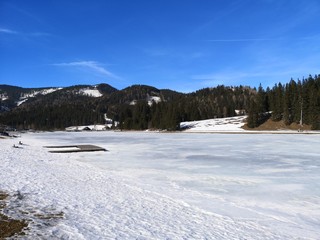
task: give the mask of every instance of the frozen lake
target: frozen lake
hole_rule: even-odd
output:
[[[69,133],[63,132],[51,133],[28,134],[26,138],[33,142],[37,142],[46,145],[94,144],[106,148],[108,152],[75,153],[71,154],[49,154],[56,158],[63,157],[93,166],[107,175],[115,176],[127,185],[143,190],[144,198],[148,195],[168,199],[206,214],[223,217],[248,226],[253,223],[257,225],[257,229],[269,229],[281,238],[316,239],[320,237],[320,135],[292,134],[211,134],[177,133],[121,132],[89,132],[83,133],[75,132]],[[243,238],[250,239],[259,239],[253,234]],[[231,235],[226,234],[226,239],[230,239]]]
[[[39,134],[40,139],[48,138],[58,144],[89,143],[104,147],[110,151],[106,153],[77,154],[77,159],[120,174],[129,181],[134,181],[144,188],[185,202],[206,211],[243,219],[255,219],[271,226],[276,219],[277,227],[285,228],[289,231],[319,231],[320,225],[320,135],[253,134],[195,134],[173,133],[133,133],[109,132],[107,133],[84,133]]]

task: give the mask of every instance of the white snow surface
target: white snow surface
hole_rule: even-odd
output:
[[[27,218],[34,221],[30,226],[30,233],[22,239],[269,239],[319,239],[320,233],[320,140],[319,135],[299,134],[213,134],[122,132],[55,132],[53,133],[28,133],[17,139],[0,139],[0,190],[7,191],[13,196],[8,205],[11,209],[6,214],[16,217],[21,217],[21,211],[28,212]],[[95,144],[110,150],[106,152],[76,153],[69,154],[51,153],[43,145],[73,145],[75,144]],[[40,220],[37,215],[61,213],[65,214],[63,218],[54,220]],[[19,148],[12,148],[18,141],[23,141]]]
[[[29,93],[24,94],[19,98],[21,99],[33,97],[35,97],[35,96],[40,94],[41,95],[46,95],[50,93],[52,93],[58,90],[60,90],[63,88],[47,88],[49,89],[44,89],[37,91],[33,91]]]
[[[24,98],[21,100],[16,102],[17,106],[19,106],[28,100],[28,98]],[[21,99],[21,98],[20,97],[20,99]]]
[[[63,89],[61,88],[47,88],[49,89],[44,89],[37,91],[33,91],[28,93],[22,94],[19,100],[19,101],[16,102],[17,106],[19,106],[25,102],[30,98],[34,97],[38,95],[44,95]],[[93,97],[100,97],[104,95],[98,90],[99,89],[93,88],[95,89],[85,88],[84,88],[77,90],[78,94],[85,95]],[[1,100],[5,100],[4,97],[0,97],[4,99]]]
[[[89,96],[94,97],[100,97],[104,95],[101,93],[100,92],[98,89],[94,89],[84,88],[82,89],[80,89],[79,92],[80,94]]]
[[[147,99],[147,101],[149,106],[152,106],[153,103],[157,103],[156,104],[160,102],[161,102],[161,98],[157,96],[149,96]]]
[[[4,94],[0,94],[0,98],[3,102],[4,101],[8,99],[8,97],[6,93],[2,93]]]
[[[75,126],[71,126],[66,128],[65,130],[68,131],[82,131],[86,129],[87,128],[91,129],[89,130],[98,131],[102,131],[106,130],[107,127],[111,128],[112,124],[107,124],[105,125],[101,124],[97,124],[95,125],[91,125]]]
[[[34,97],[40,94],[41,95],[46,95],[50,93],[52,93],[58,90],[60,90],[63,88],[50,88],[46,89],[43,89],[38,91],[34,91],[24,94],[21,95],[20,100],[21,101],[16,102],[17,106],[19,106],[28,100],[29,98]]]
[[[188,132],[210,132],[218,131],[226,132],[224,131],[240,132],[245,130],[242,128],[245,123],[247,116],[235,116],[237,117],[220,118],[204,120],[196,121],[181,122],[180,125],[181,128]]]
[[[157,103],[156,104],[160,102],[161,102],[161,98],[158,96],[148,96],[146,99],[148,105],[151,106],[152,106],[153,103]],[[133,100],[128,104],[131,105],[135,105],[137,104],[137,100]]]

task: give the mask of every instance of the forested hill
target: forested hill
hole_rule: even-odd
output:
[[[276,84],[272,89],[268,88],[265,90],[260,86],[257,91],[257,94],[252,98],[248,107],[248,117],[247,122],[249,127],[253,128],[258,126],[262,123],[269,117],[274,121],[283,121],[287,126],[293,123],[306,124],[311,125],[312,130],[320,130],[320,75],[313,76],[315,77],[310,76],[306,79],[296,81],[291,78],[291,81],[285,84]],[[265,112],[271,112],[269,115]]]
[[[234,116],[238,114],[248,114],[248,127],[256,127],[265,121],[269,117],[275,121],[284,120],[288,125],[294,122],[299,123],[301,116],[301,106],[303,114],[303,123],[312,125],[313,129],[320,129],[320,76],[310,77],[301,81],[292,80],[286,84],[278,84],[271,88],[263,89],[262,85],[258,89],[242,86],[234,87],[218,86],[214,88],[205,88],[192,93],[184,94],[167,89],[161,90],[154,87],[142,85],[134,85],[121,90],[118,90],[107,84],[100,84],[95,86],[85,85],[72,86],[67,88],[47,88],[29,89],[5,85],[0,85],[0,125],[5,125],[20,129],[54,130],[76,125],[103,124],[109,121],[118,122],[117,128],[138,130],[147,129],[159,129],[178,130],[180,121],[189,121]]]

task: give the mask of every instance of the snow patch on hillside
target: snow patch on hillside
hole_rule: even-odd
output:
[[[84,89],[80,89],[79,91],[79,95],[80,94],[92,97],[99,97],[103,96],[103,93],[102,95],[98,89],[82,88]]]
[[[19,106],[25,102],[30,98],[35,97],[38,95],[46,95],[54,92],[58,90],[60,90],[63,88],[50,88],[46,89],[41,89],[43,90],[28,92],[30,93],[21,94],[20,99],[20,100],[16,102],[17,106]]]
[[[158,96],[147,96],[145,100],[146,100],[148,105],[151,106],[152,106],[153,103],[157,103],[156,104],[160,102],[161,102],[161,98]],[[128,104],[131,105],[136,105],[138,101],[137,100],[133,100]]]
[[[219,131],[217,132],[223,131],[227,131],[238,132],[245,131],[242,127],[244,126],[247,116],[235,116],[237,117],[220,118],[204,120],[196,121],[181,122],[180,124],[180,128],[183,129],[188,132],[202,132]]]
[[[1,95],[0,93],[0,98],[3,102],[4,101],[8,99],[8,97],[6,93],[2,93]]]
[[[28,98],[26,98],[22,100],[16,102],[17,106],[19,106],[28,100]]]
[[[21,95],[20,99],[22,100],[22,99],[34,97],[38,95],[46,95],[54,92],[58,90],[60,90],[63,88],[51,88],[47,89],[43,89],[38,91],[34,91],[27,93]]]
[[[148,105],[151,106],[152,106],[153,103],[157,103],[161,102],[161,98],[157,96],[149,96],[147,99]]]
[[[131,105],[132,105],[132,106],[137,104],[137,100],[133,100],[128,104]]]
[[[111,124],[110,123],[112,124],[113,121],[110,117],[109,119],[106,113],[104,114],[104,118],[107,124]]]

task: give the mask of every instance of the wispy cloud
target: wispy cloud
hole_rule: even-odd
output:
[[[28,33],[25,35],[36,37],[47,37],[52,36],[54,35],[46,32],[31,32],[33,33]]]
[[[53,66],[70,67],[75,67],[87,70],[89,70],[95,73],[109,77],[115,79],[119,79],[121,78],[109,71],[105,68],[99,63],[95,61],[76,61],[72,62],[58,63],[52,64]]]
[[[237,69],[226,69],[219,71],[206,74],[193,75],[191,79],[199,82],[202,87],[222,85],[232,86],[233,85],[242,85],[257,86],[257,84],[262,83],[266,86],[272,87],[276,83],[289,81],[291,77],[296,80],[301,79],[308,76],[308,74],[317,74],[319,68],[310,61],[306,64],[302,64],[298,62],[289,61],[279,66],[274,65],[266,66],[254,66],[251,68],[245,68],[241,70]]]
[[[238,83],[236,82],[241,82],[245,79],[251,78],[252,77],[256,77],[262,74],[259,73],[247,72],[236,71],[226,70],[222,71],[213,73],[196,75],[192,76],[192,79],[200,81],[201,85],[206,86],[227,85],[235,85]]]
[[[18,32],[10,29],[4,28],[0,28],[0,33],[7,34],[20,34]]]
[[[207,42],[255,42],[272,41],[283,41],[287,39],[283,37],[278,37],[280,38],[246,38],[222,39],[212,39],[204,40]],[[319,35],[310,35],[312,36],[307,36],[295,37],[295,40],[311,40],[315,39],[319,37]]]
[[[272,41],[283,40],[280,38],[245,38],[243,39],[210,39],[205,41],[210,42],[250,42],[267,41]]]
[[[17,35],[23,37],[43,37],[52,36],[52,34],[45,32],[22,32],[14,30],[7,28],[0,28],[0,35],[1,33],[4,34]]]
[[[40,18],[35,14],[30,11],[29,11],[24,8],[19,7],[10,2],[13,2],[11,1],[6,3],[8,11],[12,11],[13,10],[16,14],[16,12],[25,17],[32,20],[37,22],[39,23],[43,23],[43,20]]]
[[[145,48],[144,47],[143,52],[149,56],[154,57],[160,57],[167,56],[171,54],[167,49],[157,48]]]

